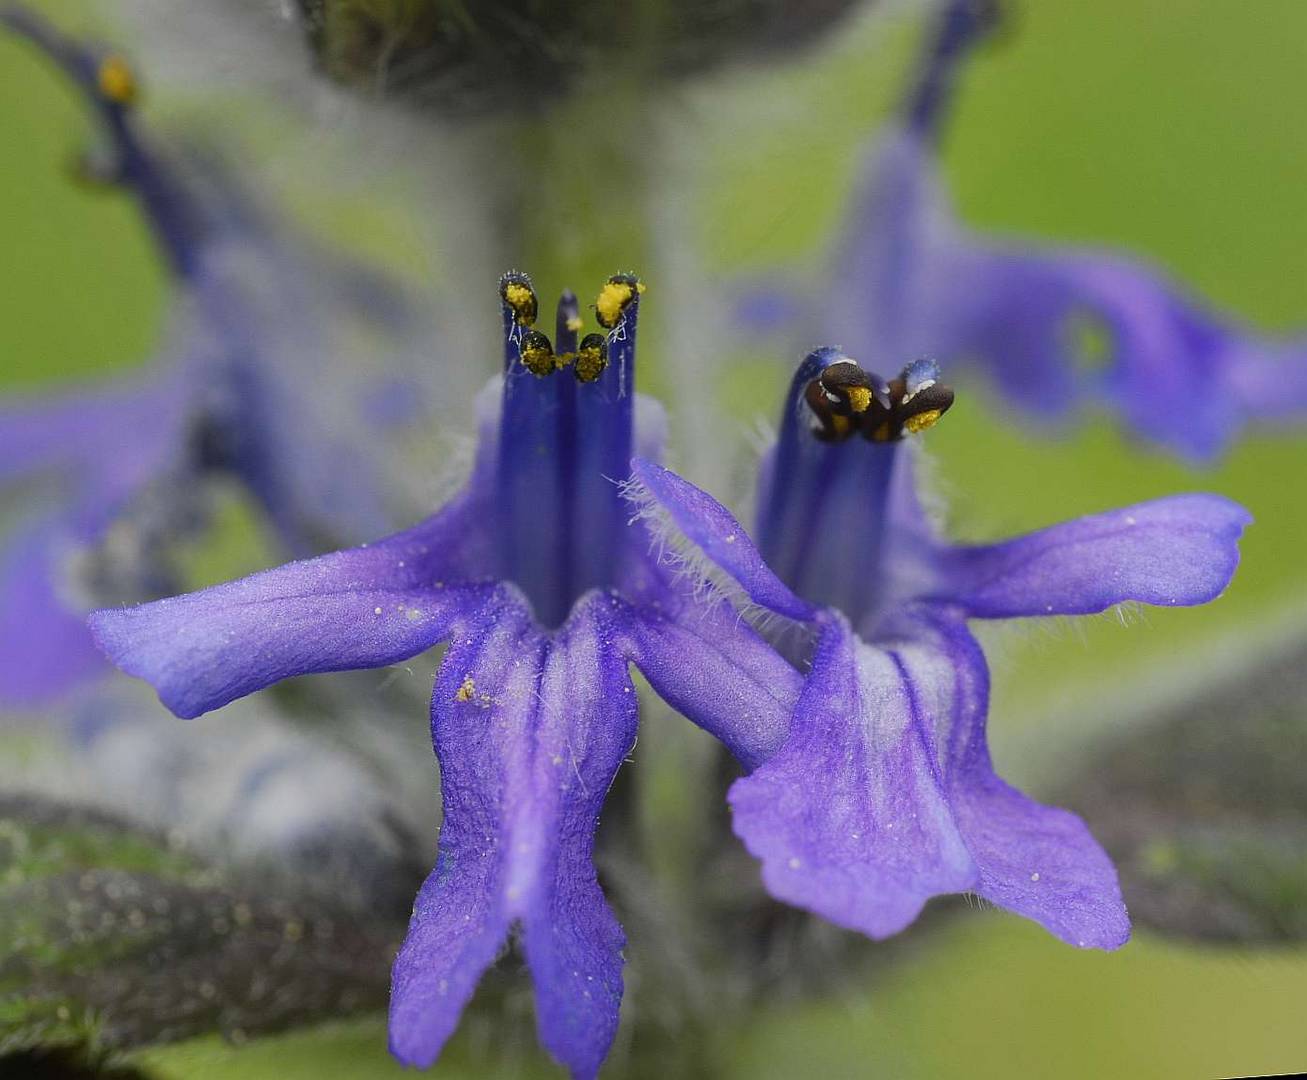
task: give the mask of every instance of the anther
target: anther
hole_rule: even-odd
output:
[[[517,323],[522,326],[533,326],[538,315],[538,303],[536,294],[529,279],[523,274],[511,272],[502,277],[500,283],[500,296],[504,303],[513,313]]]
[[[954,391],[938,382],[938,367],[933,360],[918,360],[908,365],[898,377],[885,384],[878,376],[864,371],[854,361],[844,358],[827,367],[805,387],[804,400],[810,411],[812,435],[822,441],[843,441],[857,432],[872,442],[893,442],[901,440],[905,434],[916,434],[933,426],[953,403]]]
[[[886,389],[881,381],[863,370],[852,359],[842,358],[827,366],[805,389],[805,400],[812,414],[814,435],[823,441],[840,441],[848,437],[855,428],[855,419],[866,413],[875,404],[887,404]]]
[[[875,399],[888,408],[887,388],[881,380],[860,368],[854,360],[843,358],[824,369],[817,381],[825,399],[836,413],[842,415],[866,413]]]
[[[953,389],[939,383],[938,365],[932,360],[923,358],[914,361],[905,367],[899,377],[890,382],[890,393],[894,402],[892,431],[898,431],[893,437],[901,439],[903,431],[915,435],[933,426],[954,401]]]
[[[610,330],[616,327],[626,309],[647,287],[633,275],[624,273],[611,276],[601,290],[595,304],[596,319],[603,328]]]
[[[558,368],[552,344],[546,335],[538,331],[527,331],[521,338],[519,353],[523,366],[538,378],[552,374]]]
[[[108,100],[121,106],[131,106],[136,102],[138,95],[138,86],[133,70],[126,60],[120,56],[110,55],[101,62],[97,74],[98,91]]]
[[[584,383],[594,382],[601,376],[608,364],[608,348],[604,334],[590,333],[582,340],[576,354],[574,370],[577,379]]]

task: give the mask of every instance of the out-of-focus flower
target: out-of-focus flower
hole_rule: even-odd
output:
[[[1125,942],[1130,927],[1112,864],[1076,815],[1037,803],[997,778],[986,745],[989,672],[966,620],[1093,613],[1127,601],[1170,606],[1206,603],[1225,589],[1238,561],[1237,540],[1250,516],[1220,496],[1195,494],[1171,497],[1080,519],[995,545],[955,546],[940,539],[921,509],[903,436],[930,427],[953,400],[931,361],[917,361],[887,384],[834,349],[822,348],[802,361],[785,402],[779,441],[762,466],[756,546],[735,518],[707,494],[655,463],[637,462],[630,492],[647,517],[662,524],[665,539],[705,558],[735,581],[759,611],[784,617],[770,631],[787,652],[812,663],[782,747],[731,789],[735,831],[763,864],[764,881],[774,896],[879,939],[904,929],[933,895],[969,891],[1038,922],[1062,939],[1082,947],[1114,948]]]
[[[429,334],[410,299],[392,282],[342,257],[295,243],[249,199],[216,159],[166,158],[140,137],[133,113],[138,91],[133,70],[121,56],[67,39],[22,6],[0,7],[0,23],[34,43],[72,78],[99,118],[106,146],[83,162],[88,178],[123,189],[135,197],[179,286],[175,328],[162,353],[142,374],[55,398],[11,401],[0,407],[0,485],[15,487],[28,480],[54,484],[8,544],[0,563],[0,700],[24,704],[47,700],[104,668],[82,622],[97,599],[154,597],[175,589],[161,554],[168,541],[193,530],[203,513],[195,482],[204,475],[237,479],[265,511],[282,541],[297,555],[321,550],[329,540],[354,540],[383,531],[390,519],[375,476],[380,466],[371,451],[398,423],[392,409],[361,387],[329,386],[334,354],[348,348],[348,333],[371,336],[385,357],[398,360],[404,343]]]
[[[439,109],[441,115],[496,109],[518,111],[533,109],[577,87],[621,77],[679,75],[771,53],[786,57],[839,22],[860,0],[812,0],[799,6],[782,0],[718,0],[708,5],[695,0],[639,0],[616,8],[607,0],[496,0],[413,3],[402,0],[296,0],[307,37],[322,68],[335,79],[368,92]]]
[[[506,369],[482,400],[480,449],[469,483],[450,503],[420,525],[374,544],[293,564],[190,595],[92,615],[95,639],[119,667],[152,683],[174,713],[192,717],[292,675],[393,664],[448,639],[432,702],[432,735],[440,762],[444,814],[437,865],[418,896],[407,939],[395,963],[391,1013],[391,1049],[404,1062],[426,1065],[436,1058],[481,975],[518,923],[536,991],[538,1029],[543,1044],[579,1078],[595,1075],[615,1034],[622,988],[623,934],[598,885],[590,855],[603,798],[635,740],[637,703],[626,665],[633,660],[667,699],[725,742],[746,764],[757,765],[779,746],[801,680],[797,671],[726,607],[705,607],[650,555],[648,534],[631,526],[615,479],[627,475],[638,431],[640,454],[660,453],[662,413],[634,395],[634,363],[641,284],[628,274],[608,279],[594,307],[604,332],[577,339],[583,325],[574,295],[559,302],[554,341],[535,329],[538,297],[526,276],[509,273],[501,282]]]
[[[1300,422],[1307,417],[1307,337],[1269,338],[1219,314],[1156,269],[1121,252],[1044,245],[979,234],[958,222],[940,180],[934,149],[959,65],[995,19],[993,0],[949,0],[899,117],[889,123],[863,169],[826,278],[807,300],[770,287],[748,296],[741,306],[742,319],[762,330],[798,318],[860,357],[935,356],[954,365],[976,365],[993,379],[1004,401],[1030,414],[1039,426],[1068,421],[1090,406],[1107,406],[1139,437],[1190,459],[1205,462],[1223,451],[1246,424]]]

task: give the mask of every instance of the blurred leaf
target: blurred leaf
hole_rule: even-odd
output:
[[[382,1006],[387,998],[390,961],[403,926],[385,922],[367,923],[323,901],[257,887],[225,868],[203,863],[160,837],[136,831],[105,815],[24,797],[0,799],[0,1018],[0,1056],[38,1046],[85,1045],[96,1051],[171,1040],[215,1030],[230,1038]]]
[[[907,962],[859,990],[795,1002],[777,1001],[761,1009],[743,1030],[724,1030],[724,1080],[785,1080],[809,1076],[838,1080],[891,1077],[895,1080],[983,1080],[1025,1076],[1080,1080],[1116,1077],[1186,1080],[1196,1076],[1255,1076],[1299,1070],[1307,1056],[1307,1031],[1301,1023],[1301,1003],[1307,988],[1307,949],[1284,949],[1268,955],[1158,940],[1144,932],[1115,954],[1070,948],[1028,921],[1004,913],[975,911],[946,927]]]
[[[1196,687],[1151,712],[1142,731],[1116,735],[1084,768],[1081,780],[1054,801],[1079,808],[1117,861],[1133,921],[1165,933],[1205,939],[1250,942],[1302,941],[1307,936],[1307,781],[1301,765],[1307,758],[1307,641],[1299,639],[1274,656],[1260,654],[1226,680]]]

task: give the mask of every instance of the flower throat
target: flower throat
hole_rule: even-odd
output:
[[[886,524],[893,485],[898,443],[933,426],[953,402],[953,390],[939,382],[938,366],[931,360],[916,360],[887,382],[832,347],[811,352],[797,371],[788,394],[778,444],[761,477],[759,534],[761,553],[786,584],[807,601],[839,609],[857,625],[875,612],[880,601]]]
[[[525,591],[541,624],[554,628],[564,621],[575,600],[589,589],[610,586],[616,578],[626,514],[615,483],[628,474],[633,444],[634,369],[637,315],[643,284],[630,274],[615,275],[607,280],[592,307],[602,331],[579,336],[584,325],[576,295],[565,291],[557,304],[554,341],[534,327],[540,310],[537,295],[527,275],[509,272],[499,282],[505,340],[504,378],[497,461],[496,494],[502,573]]]

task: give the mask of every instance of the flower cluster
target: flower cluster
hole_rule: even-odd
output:
[[[623,935],[598,886],[590,852],[604,796],[635,740],[638,704],[626,667],[634,663],[666,702],[721,740],[750,773],[731,790],[737,832],[760,859],[773,895],[880,938],[904,928],[931,895],[971,890],[1038,921],[1074,945],[1114,948],[1126,940],[1128,923],[1111,863],[1073,814],[1038,805],[996,778],[985,745],[988,674],[966,619],[1085,613],[1126,601],[1178,605],[1212,600],[1233,574],[1245,511],[1217,496],[1186,496],[1083,519],[999,545],[957,548],[938,539],[919,511],[904,438],[933,426],[953,401],[931,363],[917,363],[886,383],[831,348],[816,351],[801,364],[785,406],[780,441],[763,466],[759,546],[713,498],[661,466],[658,409],[633,394],[637,318],[643,284],[628,274],[608,279],[594,306],[604,332],[578,340],[581,318],[571,293],[559,300],[554,342],[535,328],[538,295],[523,274],[501,280],[506,368],[482,401],[480,451],[466,488],[434,516],[400,535],[196,593],[91,617],[96,641],[123,670],[149,680],[176,714],[194,716],[291,675],[391,664],[447,640],[430,710],[445,807],[437,865],[420,892],[392,981],[391,1046],[403,1062],[434,1061],[480,976],[517,924],[535,986],[540,1040],[578,1078],[595,1075],[617,1030]],[[710,600],[680,562],[657,559],[667,540],[681,540],[736,581],[752,604],[800,630],[797,643],[772,625],[773,646],[728,604]],[[627,474],[634,453],[634,478],[621,493],[611,478]]]
[[[34,520],[0,581],[6,648],[0,659],[0,695],[35,700],[97,670],[91,642],[119,669],[148,682],[176,716],[193,718],[295,676],[395,665],[444,644],[429,709],[443,805],[436,862],[420,890],[393,971],[389,1045],[404,1064],[435,1062],[484,973],[516,934],[533,980],[539,1040],[576,1078],[595,1077],[615,1040],[623,993],[625,936],[593,865],[595,834],[610,786],[634,748],[640,714],[632,667],[669,706],[719,741],[741,767],[728,795],[734,827],[774,898],[879,940],[905,929],[933,896],[968,892],[1035,921],[1074,947],[1116,949],[1131,930],[1113,863],[1074,813],[1036,802],[998,777],[988,749],[989,672],[973,621],[1094,614],[1124,603],[1190,607],[1215,599],[1233,578],[1248,512],[1220,495],[1185,494],[1087,516],[994,544],[953,544],[923,508],[917,445],[955,404],[934,357],[987,362],[1010,404],[1052,417],[1097,394],[1151,437],[1194,457],[1214,453],[1244,420],[1291,408],[1274,350],[1209,319],[1154,276],[1112,255],[1037,252],[975,239],[946,215],[931,175],[931,147],[958,63],[989,23],[988,4],[949,2],[914,91],[880,154],[826,295],[823,333],[846,342],[807,353],[780,404],[778,437],[758,464],[756,518],[749,529],[718,499],[662,464],[666,421],[659,403],[636,393],[637,331],[647,286],[631,272],[608,277],[588,309],[564,291],[543,328],[541,297],[527,274],[507,272],[498,283],[502,369],[476,400],[477,452],[464,486],[420,523],[389,536],[388,480],[370,466],[358,428],[334,413],[328,423],[305,364],[333,351],[313,296],[409,336],[411,311],[352,264],[329,263],[311,287],[297,257],[227,177],[160,159],[136,133],[134,75],[118,56],[72,43],[23,10],[4,8],[0,18],[56,59],[94,104],[114,152],[95,172],[136,196],[173,270],[185,312],[182,335],[148,377],[67,401],[27,403],[0,412],[0,480],[50,473],[62,483],[57,504]],[[144,603],[105,604],[82,623],[87,596],[67,597],[67,552],[99,550],[126,522],[132,558],[100,570],[131,601],[176,590],[160,551],[182,530],[197,477],[232,475],[258,501],[296,561],[214,587]],[[1068,321],[1087,312],[1110,327],[1114,352],[1106,372],[1088,376],[1064,339]],[[365,544],[315,555],[337,539]]]

